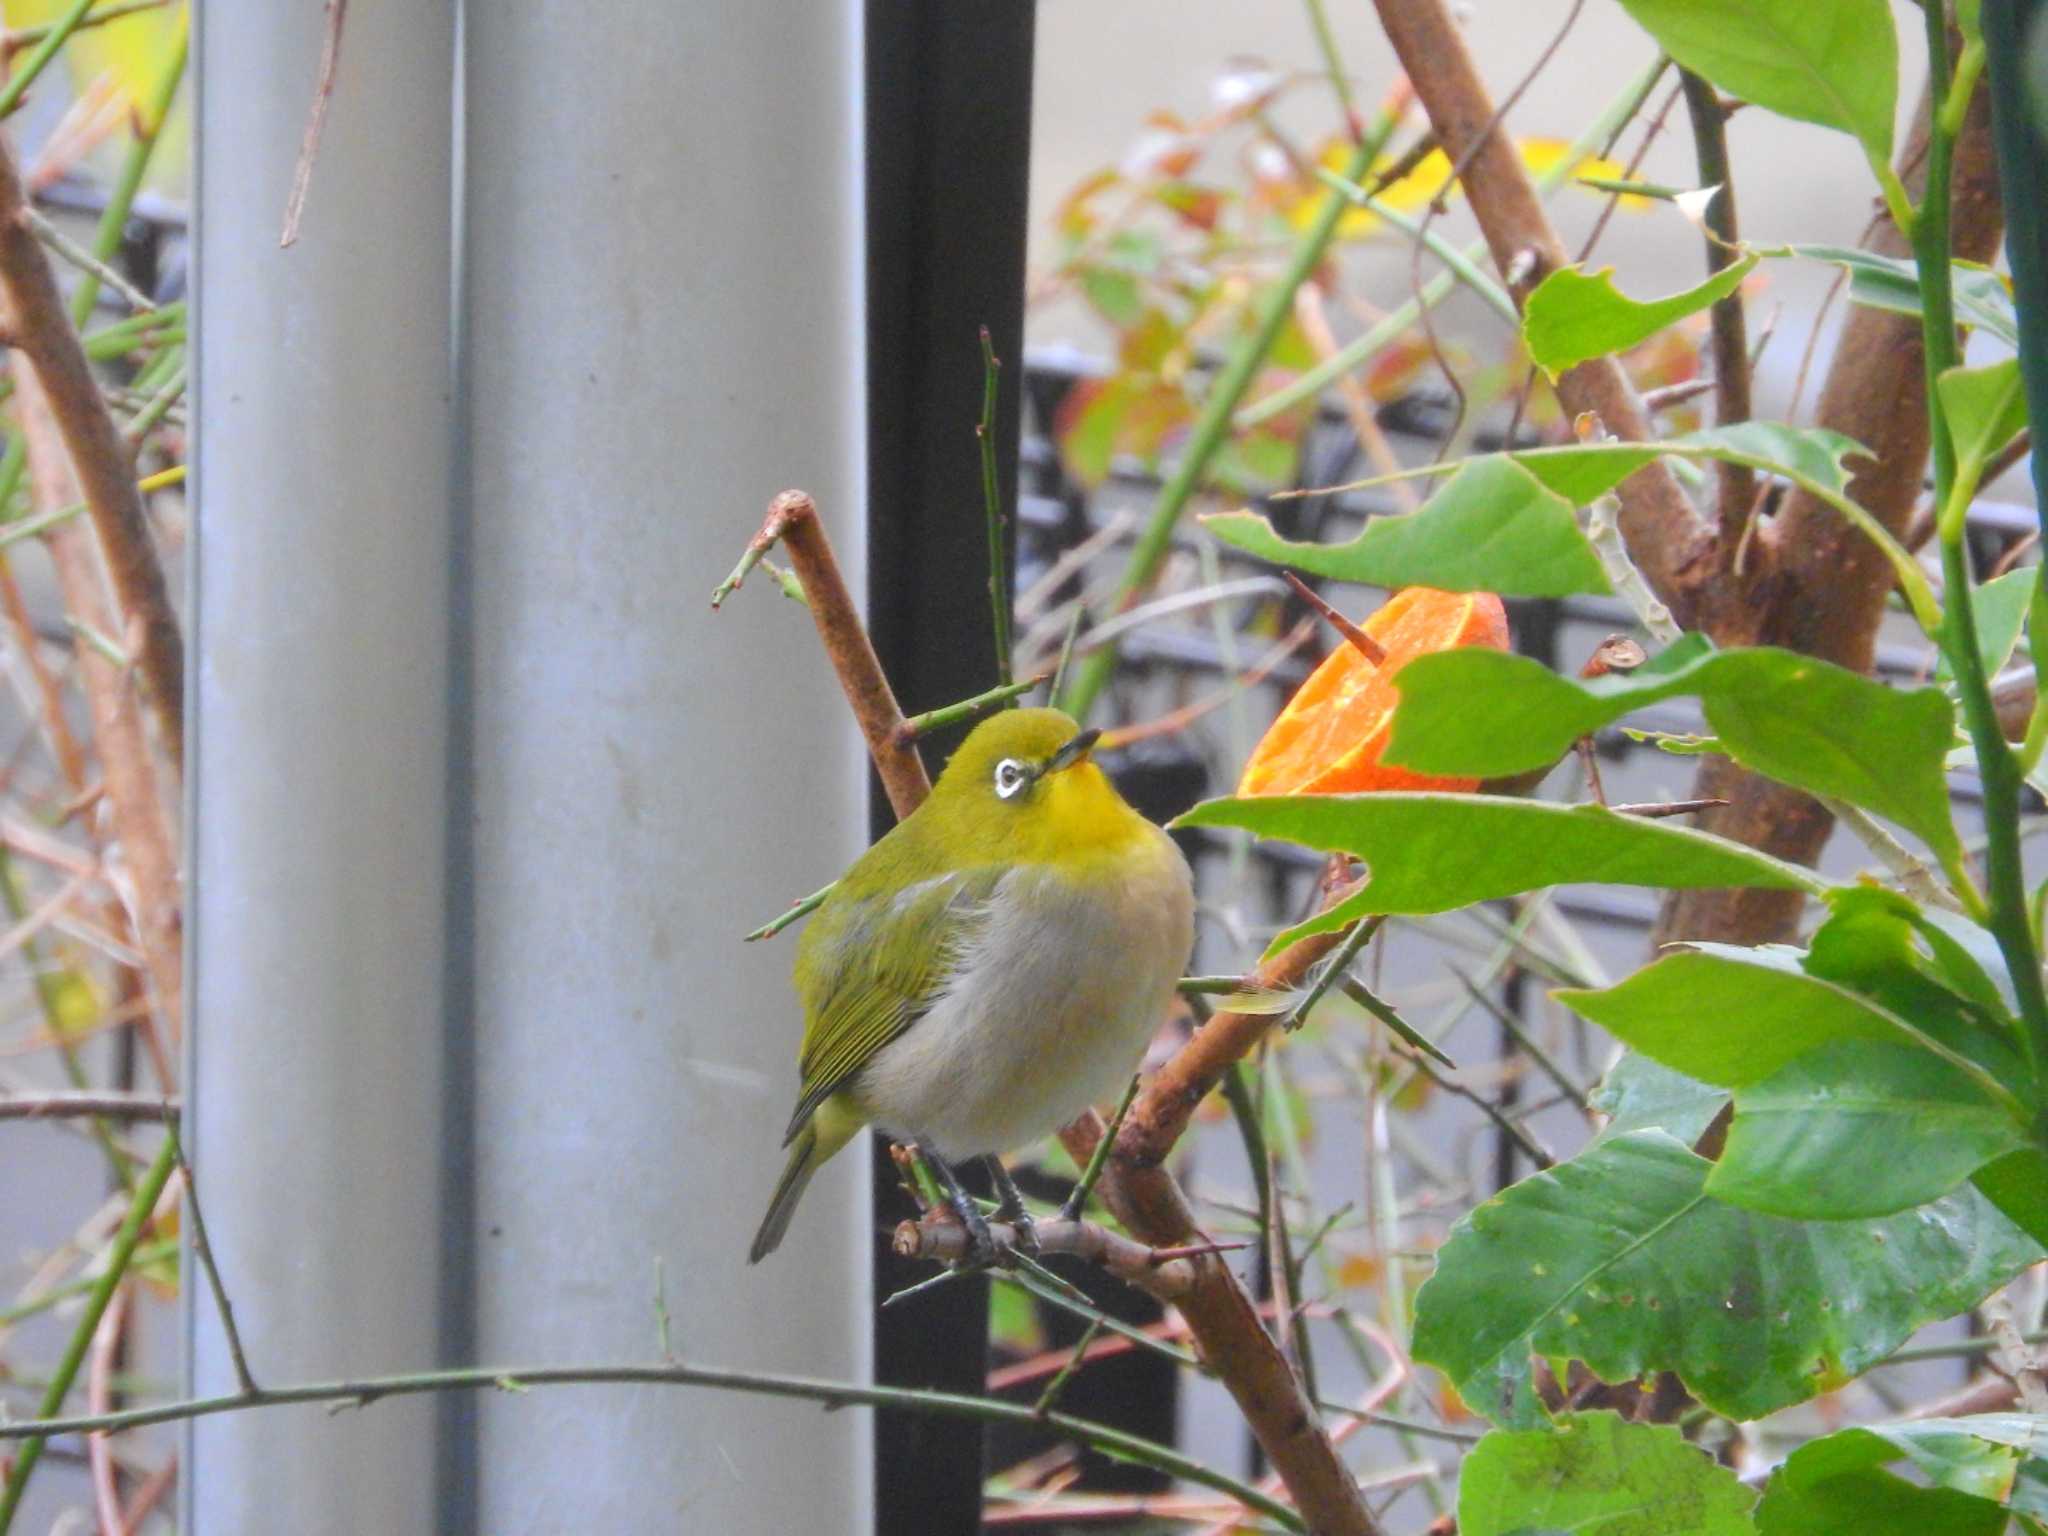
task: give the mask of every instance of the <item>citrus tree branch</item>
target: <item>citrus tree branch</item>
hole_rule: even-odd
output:
[[[1506,131],[1444,0],[1374,0],[1383,26],[1450,161],[1461,168],[1460,180],[1496,266],[1519,309],[1542,279],[1570,262]],[[1695,586],[1713,544],[1713,531],[1688,500],[1668,466],[1659,460],[1636,472],[1619,489],[1621,531],[1631,554],[1657,593],[1683,620],[1693,611]],[[1595,413],[1609,432],[1628,442],[1654,438],[1640,398],[1612,356],[1577,365],[1559,378],[1556,390],[1568,414]]]

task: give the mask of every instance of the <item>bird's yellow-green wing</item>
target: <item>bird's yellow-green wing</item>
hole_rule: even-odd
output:
[[[967,950],[979,935],[999,870],[968,870],[928,879],[900,892],[881,892],[828,903],[804,935],[797,968],[807,1021],[800,1062],[801,1088],[784,1143],[797,1136],[821,1103],[863,1067],[876,1052],[912,1025],[941,993]]]

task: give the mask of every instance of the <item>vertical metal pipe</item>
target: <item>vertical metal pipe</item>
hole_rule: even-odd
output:
[[[706,600],[781,487],[814,491],[850,568],[863,560],[860,6],[752,0],[623,0],[601,7],[472,2],[464,13],[464,214],[461,394],[470,647],[468,914],[474,1103],[470,1328],[481,1359],[650,1359],[656,1350],[655,1261],[662,1260],[673,1350],[684,1359],[840,1376],[865,1372],[869,1320],[864,1149],[851,1149],[813,1185],[785,1248],[751,1271],[744,1250],[778,1170],[801,1022],[787,981],[794,936],[743,948],[739,934],[836,873],[863,841],[865,763],[808,621],[761,579],[714,616]],[[442,1530],[866,1531],[869,1517],[869,1416],[702,1392],[588,1392],[489,1397],[454,1432]]]
[[[188,1136],[218,1257],[258,1374],[279,1382],[422,1367],[435,1359],[441,1105],[450,411],[450,140],[453,6],[355,0],[300,241],[280,250],[278,236],[322,47],[321,6],[207,0],[198,32],[196,484],[190,654]],[[432,1531],[434,1408],[421,1400],[348,1415],[274,1410],[198,1421],[188,1435],[181,1528],[209,1533]],[[201,1393],[234,1389],[204,1286],[186,1287],[192,1376]]]

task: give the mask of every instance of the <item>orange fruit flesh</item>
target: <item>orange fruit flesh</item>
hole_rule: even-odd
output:
[[[1360,626],[1387,654],[1377,666],[1349,642],[1335,648],[1292,698],[1252,754],[1237,789],[1240,796],[1351,793],[1396,789],[1471,790],[1478,780],[1424,775],[1381,763],[1399,693],[1394,680],[1407,662],[1422,654],[1473,644],[1506,650],[1508,641],[1505,612],[1499,598],[1489,593],[1456,594],[1412,586],[1396,594]]]

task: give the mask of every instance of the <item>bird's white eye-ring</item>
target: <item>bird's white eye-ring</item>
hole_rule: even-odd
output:
[[[1016,760],[1005,758],[997,764],[994,774],[994,784],[998,797],[1006,800],[1015,796],[1029,784],[1032,776],[1025,765]]]

